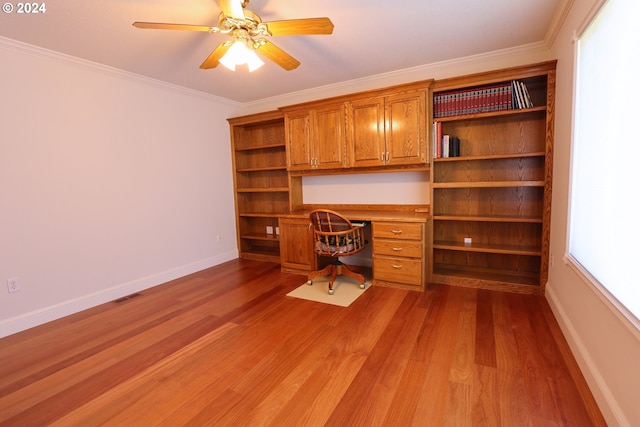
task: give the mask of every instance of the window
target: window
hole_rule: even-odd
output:
[[[640,3],[636,0],[608,0],[578,39],[575,95],[569,231],[569,260],[577,265],[620,308],[637,325],[640,318],[640,38]]]

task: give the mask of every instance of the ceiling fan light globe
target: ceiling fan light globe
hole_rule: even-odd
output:
[[[247,49],[247,53],[246,62],[248,66],[249,70],[249,72],[251,72],[263,66],[264,62],[259,58],[255,51],[251,49]]]
[[[235,71],[236,65],[243,65],[246,61],[247,49],[246,45],[242,42],[236,40],[223,56],[220,60],[220,63],[230,70]]]
[[[235,71],[236,66],[240,65],[247,64],[250,72],[260,68],[264,63],[257,55],[254,50],[249,48],[242,40],[236,40],[224,55],[219,61],[222,65],[231,70]]]

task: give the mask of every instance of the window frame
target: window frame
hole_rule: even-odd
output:
[[[568,206],[566,222],[566,251],[563,258],[564,263],[570,267],[589,287],[599,299],[605,303],[611,310],[633,334],[640,338],[640,318],[633,313],[572,254],[570,250],[572,223],[573,195],[574,165],[578,121],[577,112],[579,97],[580,40],[603,11],[610,0],[599,0],[594,6],[580,27],[574,32],[573,39],[574,50],[573,55],[574,64],[573,71],[571,134],[568,196]]]

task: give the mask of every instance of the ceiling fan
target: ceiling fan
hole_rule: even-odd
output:
[[[215,68],[219,63],[235,70],[235,64],[248,63],[250,72],[264,63],[256,56],[255,51],[259,52],[289,72],[298,67],[300,62],[268,40],[267,37],[278,36],[332,34],[334,26],[330,19],[325,17],[262,22],[260,16],[255,13],[245,9],[250,0],[217,0],[222,11],[219,17],[219,23],[218,27],[182,24],[143,22],[133,22],[134,27],[146,29],[162,29],[196,31],[228,34],[230,39],[220,44],[205,60],[199,67],[203,69]],[[229,57],[239,53],[250,56],[237,61]]]

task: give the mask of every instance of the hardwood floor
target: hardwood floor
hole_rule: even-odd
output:
[[[604,421],[551,312],[543,297],[435,285],[424,293],[373,286],[347,309],[284,296],[305,281],[305,277],[280,272],[279,265],[247,260],[235,260],[201,272],[86,311],[0,340],[0,426],[98,426],[207,425],[228,426],[445,426],[602,426]]]

